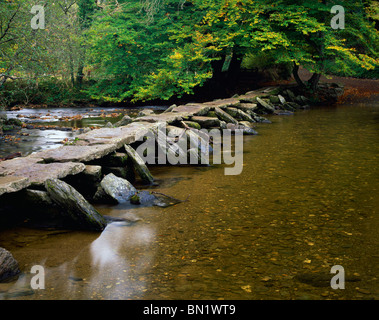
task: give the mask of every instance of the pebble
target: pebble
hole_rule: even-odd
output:
[[[362,288],[356,287],[356,289],[359,293],[366,294],[370,294],[370,291],[367,290]]]

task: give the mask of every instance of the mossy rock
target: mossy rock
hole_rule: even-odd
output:
[[[15,129],[16,128],[12,125],[4,125],[0,128],[2,128],[2,131],[6,132],[7,131],[11,131]]]
[[[280,100],[278,96],[271,95],[269,98],[270,102],[275,105],[280,104]]]
[[[13,118],[9,119],[6,122],[7,125],[20,127],[22,126],[22,122],[20,120]]]
[[[199,130],[201,130],[201,128],[200,124],[196,123],[198,122],[188,121],[184,121],[185,124],[189,127]]]
[[[139,197],[138,193],[135,194],[129,199],[131,204],[133,204],[137,205],[141,204],[140,195]]]
[[[215,111],[209,111],[207,115],[207,117],[214,117],[212,118],[217,117],[217,113],[216,115]]]

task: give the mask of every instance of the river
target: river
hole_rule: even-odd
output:
[[[137,219],[134,224],[111,223],[101,234],[77,231],[41,230],[17,227],[0,232],[0,246],[12,252],[23,273],[15,281],[0,284],[0,298],[29,300],[52,299],[232,299],[240,300],[271,299],[379,299],[379,217],[378,176],[379,150],[379,103],[367,103],[316,108],[297,112],[292,116],[271,116],[272,124],[257,124],[258,136],[244,136],[244,165],[242,175],[225,177],[223,165],[207,167],[152,167],[151,170],[159,185],[154,190],[188,201],[168,208],[148,208],[128,209],[122,206],[97,206],[100,212],[107,215]],[[30,291],[31,269],[32,265],[42,265],[45,270],[45,289]],[[345,289],[331,289],[331,268],[336,265],[342,266],[345,273]]]

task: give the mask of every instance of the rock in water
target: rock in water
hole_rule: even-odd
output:
[[[184,201],[182,201],[166,195],[161,193],[152,192],[146,191],[139,191],[130,199],[132,204],[146,206],[154,206],[163,207],[163,208],[175,205],[180,203]]]
[[[279,95],[278,96],[279,100],[282,105],[284,105],[286,102],[285,98],[283,96]]]
[[[0,282],[5,280],[16,275],[20,272],[18,263],[10,252],[3,248],[0,248]]]
[[[138,117],[142,117],[154,114],[154,111],[150,109],[147,109],[140,111],[137,116]]]
[[[104,202],[109,202],[117,204],[118,203],[124,203],[130,200],[130,199],[137,191],[132,184],[128,181],[122,178],[116,176],[112,173],[105,176],[101,182],[97,192],[94,197],[96,201],[100,202],[103,200],[107,200]]]
[[[114,124],[114,127],[119,127],[126,126],[134,121],[133,120],[133,119],[127,115],[125,115],[121,120]]]
[[[227,123],[232,123],[236,125],[238,124],[238,121],[235,119],[230,115],[228,113],[217,107],[215,107],[215,113],[219,118]]]
[[[45,187],[51,199],[61,208],[65,215],[73,221],[78,227],[95,231],[100,231],[104,230],[107,224],[106,221],[102,215],[96,211],[92,205],[86,201],[82,195],[72,187],[66,183],[58,179],[50,179],[45,182]]]
[[[143,160],[139,155],[132,147],[128,145],[124,145],[124,147],[128,155],[131,159],[134,167],[143,181],[148,184],[152,184],[154,181],[154,179]]]
[[[259,105],[260,106],[268,113],[273,113],[275,110],[275,108],[267,102],[258,97],[257,96],[257,101]]]

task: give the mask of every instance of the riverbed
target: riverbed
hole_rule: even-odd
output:
[[[379,152],[379,103],[359,104],[322,107],[299,111],[291,116],[270,116],[271,124],[257,124],[258,136],[244,136],[244,165],[242,174],[237,176],[224,176],[224,165],[205,167],[150,167],[158,185],[152,189],[188,201],[168,208],[155,207],[132,209],[121,206],[96,206],[102,214],[134,220],[129,224],[116,222],[109,225],[101,234],[88,232],[25,228],[17,227],[0,232],[0,246],[10,251],[19,263],[22,274],[14,281],[0,284],[0,298],[29,300],[50,299],[233,299],[241,300],[270,299],[379,299],[379,232],[378,168]],[[45,289],[30,290],[32,265],[43,265],[45,272]],[[330,272],[334,265],[343,266],[345,273],[345,289],[331,289],[330,282],[333,276]]]

